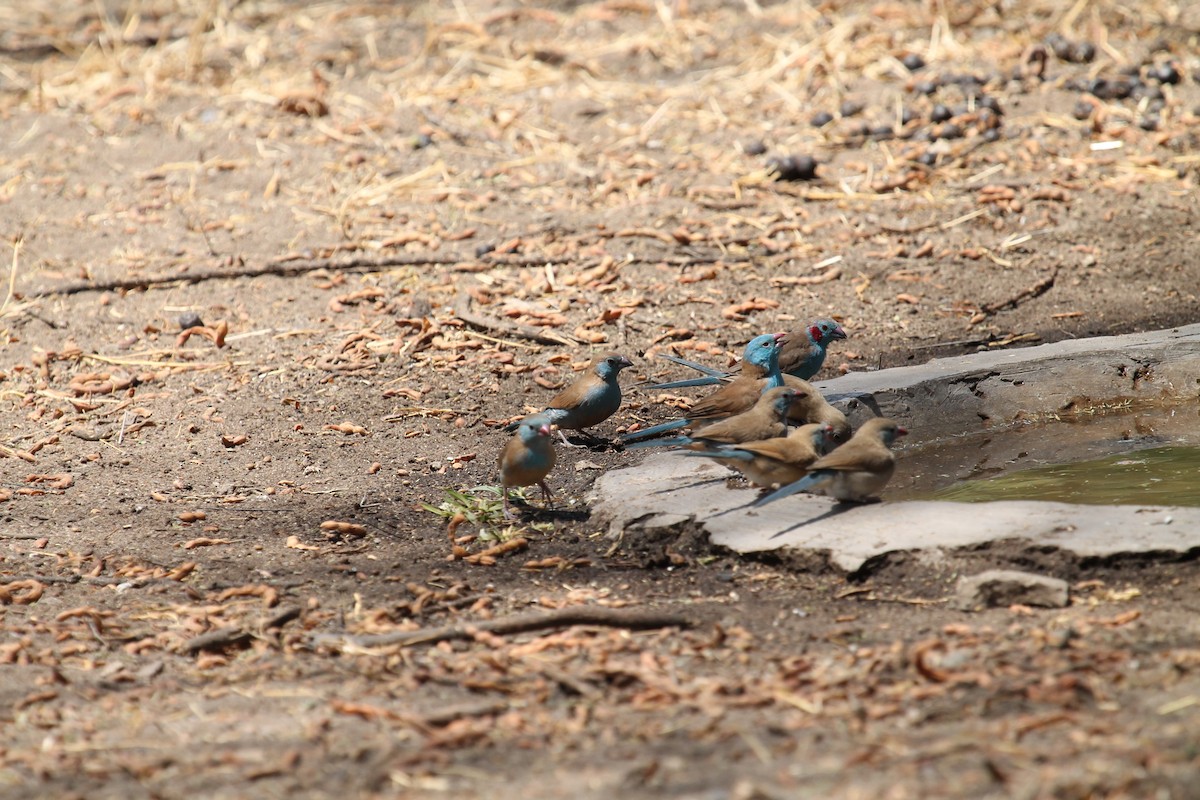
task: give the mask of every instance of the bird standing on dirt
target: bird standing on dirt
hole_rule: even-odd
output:
[[[551,421],[543,415],[534,414],[518,423],[516,434],[508,441],[498,458],[504,513],[510,519],[515,516],[510,507],[509,488],[537,484],[542,489],[547,505],[553,498],[545,480],[555,465],[556,456],[551,438]]]
[[[720,444],[704,450],[690,451],[685,455],[708,457],[739,472],[754,484],[768,488],[794,482],[805,476],[810,466],[818,459],[834,447],[831,425],[812,423],[793,428],[786,436],[737,444]]]
[[[848,442],[812,463],[806,476],[777,490],[756,502],[757,507],[804,490],[818,490],[841,501],[868,502],[876,499],[894,473],[895,457],[890,448],[895,439],[906,434],[907,430],[891,419],[880,417],[865,422]]]
[[[747,411],[715,422],[700,429],[692,436],[680,436],[661,440],[637,442],[629,445],[630,449],[660,446],[680,446],[695,449],[702,449],[714,443],[730,443],[735,444],[784,436],[787,432],[787,417],[789,410],[801,397],[802,391],[787,387],[775,387],[760,395],[758,401]]]
[[[785,334],[780,342],[779,366],[782,373],[807,381],[814,377],[821,370],[826,357],[828,345],[834,340],[847,338],[845,331],[835,320],[825,318],[816,320],[806,327]],[[692,361],[664,353],[662,357],[673,362],[705,373],[705,377],[649,385],[645,389],[664,389],[683,388],[715,384],[732,378],[733,372],[714,369]]]
[[[632,362],[624,356],[616,353],[607,353],[595,357],[581,376],[552,399],[545,410],[537,413],[557,426],[563,443],[573,447],[578,447],[567,440],[563,430],[575,430],[590,436],[584,429],[600,424],[616,413],[622,403],[622,391],[617,377],[622,369],[632,366]],[[515,428],[513,423],[506,430]]]
[[[625,434],[621,440],[628,443],[687,427],[699,421],[723,419],[750,410],[767,389],[783,386],[783,379],[778,367],[779,341],[784,334],[764,334],[753,339],[747,344],[743,356],[742,373],[710,395],[698,401],[691,406],[685,418],[655,425],[645,429]]]

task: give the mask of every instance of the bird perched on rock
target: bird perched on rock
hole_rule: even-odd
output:
[[[813,385],[804,380],[791,376],[785,376],[785,385],[803,391],[805,395],[793,405],[789,413],[789,422],[802,425],[810,423],[827,424],[832,428],[830,435],[835,445],[844,444],[851,438],[852,430],[846,415],[827,401]]]
[[[685,455],[707,457],[738,471],[754,484],[768,488],[797,481],[806,475],[811,464],[834,447],[831,425],[813,423],[794,428],[785,436],[737,444],[719,444],[703,450],[689,451]]]
[[[627,443],[687,427],[697,422],[716,420],[739,414],[752,408],[766,389],[783,386],[783,379],[778,367],[779,340],[784,334],[765,334],[752,339],[746,346],[743,356],[743,373],[723,386],[715,392],[693,404],[685,418],[663,423],[622,436],[622,440]]]
[[[597,425],[611,417],[621,407],[622,393],[618,378],[620,370],[632,366],[632,362],[625,356],[615,353],[607,353],[595,357],[589,364],[583,375],[554,397],[543,412],[558,429],[563,442],[571,447],[562,430],[575,430],[586,434],[585,429]]]
[[[775,387],[761,394],[757,402],[747,411],[712,423],[700,429],[692,436],[680,436],[661,440],[637,442],[629,445],[630,449],[658,446],[680,446],[695,449],[702,449],[716,443],[743,443],[783,436],[787,433],[787,415],[792,405],[800,399],[802,391],[787,387]]]
[[[509,488],[537,484],[542,489],[546,503],[552,500],[551,492],[544,480],[555,466],[556,456],[551,438],[551,422],[545,415],[535,414],[520,421],[516,433],[507,443],[498,457],[504,513],[509,519],[514,516],[510,506]]]
[[[819,372],[825,361],[828,344],[835,340],[847,338],[846,331],[833,319],[818,319],[806,327],[785,334],[780,343],[779,367],[782,373],[804,380],[809,380]],[[705,377],[648,385],[646,389],[662,389],[683,388],[715,384],[730,379],[734,373],[708,367],[699,363],[668,354],[662,354],[663,358],[705,373]]]
[[[907,431],[893,420],[879,416],[865,422],[848,442],[812,463],[806,476],[779,489],[756,502],[757,507],[804,490],[816,490],[842,501],[867,502],[876,499],[893,474],[895,466],[895,456],[889,448],[897,437],[905,435]]]

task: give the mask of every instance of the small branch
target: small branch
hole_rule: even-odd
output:
[[[85,281],[35,289],[22,295],[22,299],[28,299],[106,291],[146,289],[180,283],[198,283],[214,280],[230,280],[268,275],[292,277],[322,270],[359,273],[371,273],[404,266],[452,266],[462,264],[478,264],[487,269],[510,267],[543,267],[547,265],[561,263],[562,259],[554,259],[537,256],[491,256],[485,260],[464,256],[423,254],[406,254],[381,257],[357,257],[341,261],[334,258],[304,259],[281,259],[264,264],[248,265],[237,268],[220,268],[177,274],[119,278],[106,281]],[[698,264],[714,263],[726,259],[725,255],[672,258],[633,258],[633,263],[662,263],[683,267]],[[577,266],[581,269],[600,263],[596,260],[592,262],[580,262]],[[489,323],[484,328],[497,327]]]
[[[986,315],[991,315],[1008,308],[1015,308],[1024,301],[1038,297],[1054,286],[1058,272],[1057,266],[1051,274],[1006,300],[985,305],[981,308],[981,312]]]
[[[251,634],[236,626],[225,626],[194,637],[186,641],[181,648],[182,653],[195,653],[203,650],[218,649],[226,646],[246,644],[252,638]]]
[[[602,607],[578,606],[546,612],[533,612],[504,618],[390,633],[355,636],[343,634],[320,634],[314,637],[314,643],[343,647],[350,646],[363,648],[394,645],[405,646],[471,639],[476,632],[504,635],[580,625],[621,628],[640,630],[668,627],[689,628],[693,623],[688,618],[671,613],[617,609]]]
[[[460,263],[462,259],[444,256],[406,255],[381,258],[360,257],[342,261],[331,258],[304,260],[275,261],[266,264],[248,265],[233,269],[214,269],[171,275],[120,278],[107,281],[87,281],[37,289],[28,293],[25,297],[36,298],[57,295],[70,295],[89,292],[142,289],[179,283],[198,283],[211,280],[232,279],[270,275],[289,277],[301,275],[325,269],[346,272],[374,272],[401,266],[450,265]]]
[[[561,334],[548,333],[538,328],[495,318],[487,315],[477,313],[471,310],[471,296],[461,291],[454,305],[454,315],[465,323],[485,331],[523,338],[543,344],[560,345],[571,345],[578,344],[578,340]]]

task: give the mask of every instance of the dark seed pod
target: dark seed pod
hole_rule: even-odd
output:
[[[1164,84],[1178,84],[1182,76],[1175,64],[1170,62],[1160,64],[1149,72],[1150,77]]]
[[[945,123],[938,132],[938,138],[945,139],[955,139],[960,138],[964,135],[962,129],[956,123]]]
[[[834,119],[833,115],[826,111],[820,111],[815,113],[810,120],[810,124],[819,128],[829,124]]]
[[[925,95],[931,95],[937,92],[939,86],[937,82],[932,80],[924,80],[915,84],[913,88],[914,92]]]
[[[1074,43],[1070,48],[1068,56],[1065,60],[1075,63],[1090,63],[1095,59],[1096,49],[1094,45],[1088,42]]]
[[[916,159],[918,163],[930,167],[935,166],[938,158],[936,153],[932,151],[925,151]]]
[[[480,258],[495,250],[496,246],[494,243],[481,243],[475,247],[474,254],[476,258]]]
[[[185,312],[178,317],[178,322],[181,330],[186,330],[197,327],[203,327],[204,323],[200,316],[194,312]]]
[[[775,173],[777,181],[806,181],[816,178],[817,161],[812,157],[805,154],[798,156],[791,156],[775,157],[768,160],[767,165],[768,169]]]
[[[741,148],[744,153],[751,156],[756,156],[763,155],[767,149],[765,143],[759,139],[755,139],[741,144]]]
[[[943,104],[937,104],[932,108],[930,115],[930,120],[935,123],[940,123],[949,120],[953,115],[950,109]]]
[[[977,107],[987,109],[998,115],[1003,115],[1004,113],[1002,106],[994,97],[986,95],[976,97],[976,103]]]
[[[901,60],[906,69],[914,72],[925,67],[926,63],[923,57],[915,53],[907,53]]]
[[[855,101],[847,100],[840,105],[839,110],[840,115],[845,118],[854,117],[862,112],[864,107],[863,104]]]
[[[1080,121],[1089,119],[1094,111],[1094,107],[1090,103],[1081,100],[1075,104],[1072,111],[1072,115],[1075,119]]]

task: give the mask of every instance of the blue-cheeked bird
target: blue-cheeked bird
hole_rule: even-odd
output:
[[[538,484],[542,490],[547,504],[553,499],[545,480],[555,465],[556,456],[551,437],[551,421],[543,414],[534,414],[520,421],[517,426],[517,432],[507,443],[499,455],[498,459],[504,514],[511,519],[514,515],[510,507],[509,488]]]
[[[556,425],[563,442],[570,446],[576,446],[567,441],[563,430],[573,430],[587,433],[584,429],[600,424],[616,413],[622,403],[622,392],[618,379],[619,373],[625,368],[632,366],[632,362],[624,356],[616,353],[605,353],[594,358],[581,376],[551,399],[546,409],[536,413]],[[514,430],[520,422],[508,425],[505,430]]]
[[[744,349],[742,374],[721,386],[716,392],[692,404],[684,418],[663,423],[622,435],[622,441],[629,443],[688,427],[698,422],[713,421],[739,414],[752,408],[766,390],[783,386],[783,378],[778,367],[779,341],[784,334],[765,334],[752,339]]]
[[[845,331],[835,320],[826,318],[816,320],[806,327],[785,334],[780,343],[779,365],[782,373],[804,380],[811,380],[821,369],[825,360],[828,346],[832,341],[847,338]],[[733,372],[716,369],[669,354],[661,354],[663,358],[705,373],[705,377],[648,385],[645,389],[673,389],[716,384],[731,379]]]
[[[680,436],[657,440],[636,442],[629,445],[629,449],[662,446],[675,446],[698,450],[709,448],[721,443],[736,444],[785,436],[788,430],[787,418],[790,408],[801,399],[802,391],[788,387],[775,387],[763,392],[755,404],[748,410],[704,426],[690,436]]]
[[[813,463],[835,447],[832,425],[813,423],[792,428],[786,436],[735,444],[718,444],[702,450],[686,451],[687,456],[708,457],[739,472],[754,484],[767,488],[792,483],[804,477]]]
[[[761,506],[803,490],[816,491],[843,501],[868,502],[876,499],[895,471],[895,457],[890,448],[895,439],[906,434],[907,430],[890,418],[878,417],[865,422],[848,442],[812,463],[806,476],[783,487],[757,501],[754,505]]]

